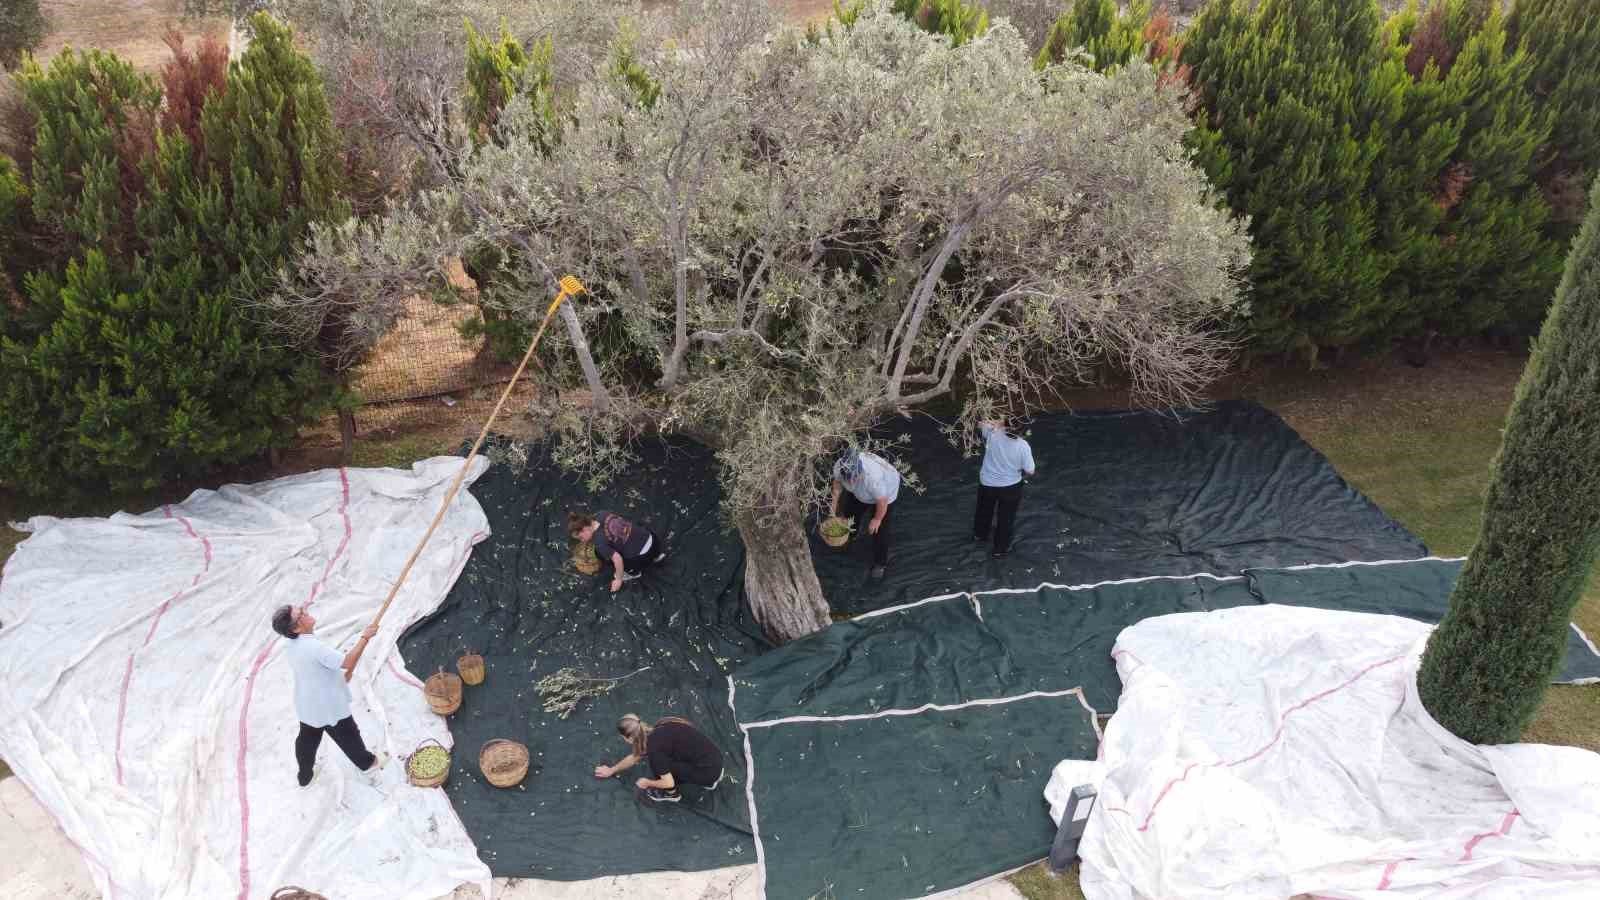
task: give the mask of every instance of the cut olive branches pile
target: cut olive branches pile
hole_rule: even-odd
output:
[[[584,699],[605,695],[621,682],[650,668],[646,666],[624,676],[613,678],[595,676],[572,667],[565,667],[538,680],[535,685],[544,702],[543,710],[548,713],[556,713],[562,719],[567,718]]]

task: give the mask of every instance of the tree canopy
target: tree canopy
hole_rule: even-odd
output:
[[[828,612],[806,552],[802,521],[824,496],[825,459],[881,418],[961,391],[961,421],[1045,403],[1056,387],[1115,368],[1143,403],[1184,404],[1223,369],[1232,346],[1226,328],[1241,309],[1237,277],[1249,260],[1243,224],[1228,217],[1181,145],[1187,126],[1179,97],[1138,60],[1105,77],[1071,62],[1036,69],[1018,32],[1002,23],[960,43],[922,30],[881,4],[863,7],[851,22],[808,34],[780,27],[765,4],[749,0],[690,0],[669,29],[643,28],[620,15],[594,65],[565,90],[554,144],[544,103],[505,103],[495,124],[498,134],[463,159],[458,179],[363,227],[321,233],[306,266],[281,282],[284,303],[315,294],[330,280],[364,280],[369,306],[393,305],[400,292],[437,279],[441,260],[490,254],[496,267],[485,289],[525,316],[536,315],[559,274],[572,271],[592,289],[547,353],[546,372],[569,389],[552,417],[566,461],[605,476],[626,464],[619,443],[642,428],[692,435],[718,450],[728,510],[749,548],[746,582],[758,619],[781,640],[824,626]]]

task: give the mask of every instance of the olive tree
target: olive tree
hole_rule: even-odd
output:
[[[668,30],[619,29],[611,54],[580,78],[566,101],[566,128],[553,148],[517,135],[540,128],[530,104],[508,104],[500,135],[465,159],[459,183],[427,194],[381,222],[384,272],[369,277],[403,291],[395,262],[410,253],[418,282],[442,259],[488,247],[501,251],[495,286],[536,316],[560,272],[576,273],[592,290],[567,316],[552,373],[584,399],[555,417],[574,465],[614,463],[613,443],[640,428],[690,435],[718,451],[727,512],[747,547],[745,586],[755,615],[774,639],[787,640],[826,626],[829,612],[810,560],[804,522],[826,499],[826,458],[882,418],[958,392],[967,423],[997,406],[1039,404],[1054,387],[1113,365],[1148,404],[1183,404],[1222,370],[1231,347],[1224,328],[1240,308],[1237,274],[1249,260],[1242,223],[1230,220],[1181,147],[1187,125],[1179,101],[1140,63],[1106,77],[1069,63],[1036,71],[1017,31],[1004,23],[958,48],[876,5],[852,22],[809,34],[780,28],[767,5],[751,0],[687,0]],[[360,268],[364,257],[318,243],[305,271],[330,280],[329,262]]]

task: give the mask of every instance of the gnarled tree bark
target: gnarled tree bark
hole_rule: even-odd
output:
[[[772,641],[781,644],[826,628],[830,623],[829,609],[814,569],[807,539],[798,514],[776,519],[746,510],[736,513],[735,522],[746,549],[745,588],[755,618]]]

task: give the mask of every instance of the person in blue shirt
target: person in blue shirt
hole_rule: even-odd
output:
[[[1034,475],[1035,465],[1030,446],[1027,441],[1010,433],[1004,423],[998,420],[985,420],[978,425],[985,439],[986,447],[980,473],[980,484],[974,526],[974,539],[981,543],[989,540],[993,524],[992,558],[1001,559],[1008,554],[1011,546],[1014,522],[1022,498],[1023,478]]]
[[[897,498],[902,476],[895,467],[878,455],[863,451],[851,450],[835,463],[832,485],[832,515],[858,520],[861,515],[871,512],[866,531],[873,536],[873,564],[870,574],[875,580],[884,577],[889,554],[892,505]]]
[[[299,607],[281,606],[272,614],[271,623],[273,630],[289,641],[284,652],[294,674],[294,702],[300,725],[295,744],[299,786],[306,787],[312,782],[317,751],[324,734],[331,735],[339,748],[356,768],[366,774],[368,783],[378,787],[388,753],[374,754],[367,749],[351,712],[351,696],[348,684],[365,649],[378,630],[376,625],[367,625],[351,650],[343,654],[313,635],[316,621],[303,605]]]

